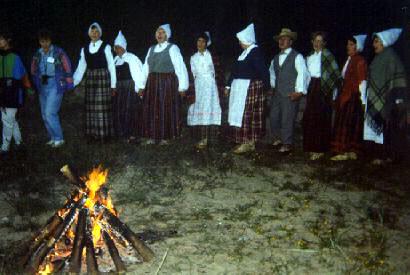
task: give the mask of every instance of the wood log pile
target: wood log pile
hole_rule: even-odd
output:
[[[131,250],[138,262],[150,262],[154,257],[154,253],[129,227],[118,218],[117,211],[113,206],[108,191],[104,186],[106,173],[99,167],[86,178],[80,178],[66,165],[60,170],[63,174],[76,188],[70,195],[66,202],[48,221],[45,226],[36,233],[31,240],[26,253],[22,260],[27,273],[40,273],[45,274],[61,272],[78,273],[85,272],[93,274],[114,271],[106,268],[102,269],[99,263],[104,258],[111,258],[111,266],[119,273],[126,273],[126,263],[121,254]]]

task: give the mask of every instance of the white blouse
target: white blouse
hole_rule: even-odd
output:
[[[207,49],[204,53],[197,52],[192,56],[190,61],[191,69],[192,73],[195,79],[198,75],[210,75],[215,78],[215,72],[214,65],[212,60],[212,56]]]
[[[297,72],[297,77],[295,83],[295,91],[300,93],[307,94],[307,90],[310,80],[310,76],[308,70],[307,70],[305,61],[302,55],[298,54],[295,59],[295,68]],[[276,77],[274,65],[274,58],[271,62],[269,69],[270,75],[270,83],[273,89],[276,85]],[[281,67],[289,54],[293,48],[289,48],[284,51],[284,52],[279,54],[279,64]]]
[[[142,63],[139,58],[135,55],[131,53],[127,52],[126,52],[120,57],[121,56],[116,56],[114,60],[114,64],[117,66],[120,66],[124,64],[124,63],[128,63],[131,75],[132,78],[135,84],[135,92],[138,92],[139,90],[144,88],[144,78],[143,71],[142,67],[143,67]]]
[[[178,89],[179,92],[183,92],[187,90],[189,85],[189,81],[187,69],[182,56],[179,48],[174,43],[169,50],[169,52],[172,64],[173,64],[175,73],[178,79],[179,86]],[[150,48],[145,58],[143,69],[144,81],[143,86],[145,89],[147,78],[148,80],[149,69],[148,58],[150,54],[151,48]],[[155,53],[161,52],[167,48],[168,42],[166,42],[156,45],[154,49]]]
[[[115,89],[116,87],[116,74],[114,62],[113,57],[111,50],[111,46],[107,44],[104,50],[108,66],[108,70],[110,75],[111,84],[111,88]],[[84,52],[84,48],[81,49],[80,59],[76,70],[74,73],[73,78],[74,82],[74,86],[77,86],[82,80],[87,68],[87,64],[85,58]],[[93,54],[97,52],[101,46],[103,42],[102,40],[98,40],[96,43],[90,42],[89,47],[89,51],[92,55]]]
[[[322,51],[318,52],[315,52],[311,55],[307,57],[307,67],[311,77],[316,78],[320,78],[321,76],[321,57]]]

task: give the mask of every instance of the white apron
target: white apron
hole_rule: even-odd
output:
[[[234,79],[232,82],[230,92],[229,101],[229,105],[228,122],[230,126],[242,127],[243,118],[248,90],[250,83],[250,79]]]

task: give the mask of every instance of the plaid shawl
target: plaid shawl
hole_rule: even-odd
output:
[[[401,97],[402,95],[395,94],[398,92],[405,92],[406,82],[406,77],[403,65],[396,53],[389,47],[384,49],[381,53],[377,54],[370,65],[369,70],[367,94],[367,110],[365,115],[366,119],[369,123],[369,125],[375,132],[379,134],[383,132],[383,128],[386,119],[388,119],[391,109],[395,102],[396,97]]]
[[[341,83],[341,75],[339,67],[333,54],[327,49],[323,49],[321,59],[321,91],[327,96],[332,97],[334,89],[339,87]]]

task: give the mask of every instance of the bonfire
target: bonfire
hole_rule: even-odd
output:
[[[115,208],[106,186],[105,187],[108,171],[98,167],[94,169],[85,177],[80,178],[66,165],[60,170],[76,187],[72,192],[62,208],[57,211],[48,221],[46,225],[36,233],[29,245],[27,253],[23,259],[23,263],[26,267],[26,271],[30,273],[47,274],[58,272],[82,273],[83,272],[92,273],[116,271],[125,273],[127,264],[153,260],[154,254],[150,248],[124,223],[118,217],[118,212]]]

